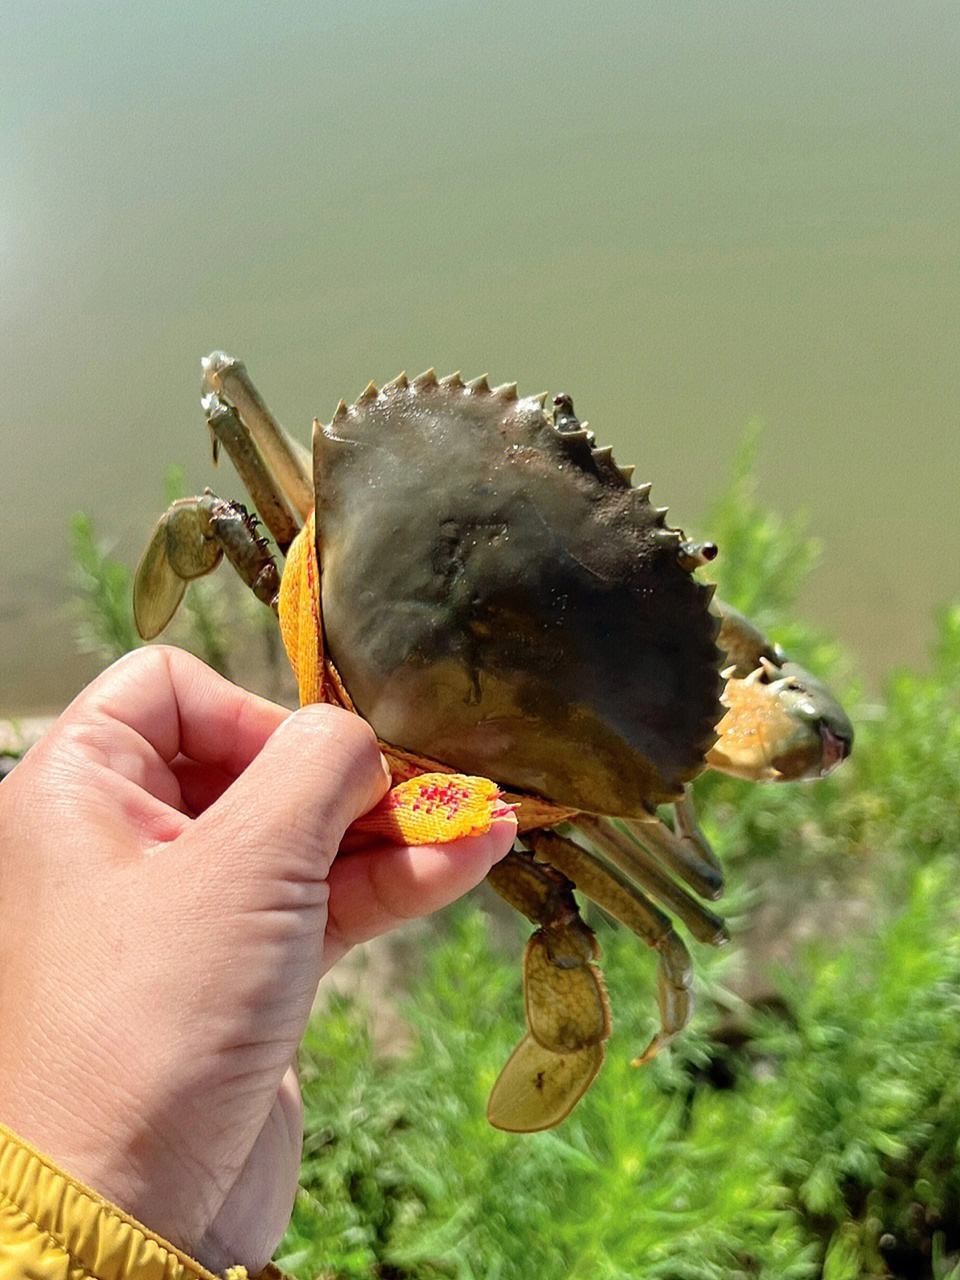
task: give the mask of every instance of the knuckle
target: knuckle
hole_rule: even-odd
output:
[[[372,727],[359,716],[348,713],[349,720],[343,726],[343,733],[346,744],[362,758],[375,763],[379,760],[379,749],[376,735]]]
[[[200,660],[183,650],[168,644],[146,644],[128,652],[114,662],[101,677],[101,681],[109,690],[113,679],[128,680],[132,671],[136,670],[136,679],[144,681],[159,680],[172,683],[178,674],[188,674],[191,670],[203,665]]]
[[[158,671],[175,663],[182,652],[171,645],[163,644],[147,644],[130,651],[121,657],[114,665],[135,666],[142,668],[146,671]]]
[[[321,704],[316,704],[299,709],[294,718],[312,735],[319,733],[356,767],[380,773],[380,752],[376,736],[371,726],[359,716],[342,708]]]

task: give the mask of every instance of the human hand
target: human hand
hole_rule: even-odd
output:
[[[122,658],[82,693],[0,789],[0,1119],[80,1179],[214,1271],[241,1262],[252,1272],[266,1264],[287,1224],[297,1185],[302,1112],[294,1060],[321,977],[351,946],[445,905],[474,886],[509,848],[516,828],[512,815],[496,822],[487,834],[436,847],[375,849],[336,858],[343,832],[386,793],[388,776],[373,733],[361,718],[321,705],[293,713],[243,691],[179,650],[152,646]]]

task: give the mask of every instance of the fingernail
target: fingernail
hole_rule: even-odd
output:
[[[385,755],[381,752],[380,757],[381,765],[388,784],[392,785],[392,771],[389,763]]]
[[[491,821],[495,822],[506,819],[512,819],[516,823],[515,813],[520,807],[518,803],[508,803],[499,798],[491,812]]]

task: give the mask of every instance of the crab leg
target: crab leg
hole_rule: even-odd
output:
[[[280,579],[277,567],[264,539],[258,535],[256,521],[241,504],[220,499],[208,488],[202,496],[178,500],[161,517],[136,571],[133,592],[134,617],[139,634],[147,641],[162,631],[174,614],[188,583],[213,571],[225,554],[242,579],[262,602],[276,610]]]
[[[540,830],[524,834],[523,840],[530,845],[538,861],[542,861],[559,871],[594,902],[652,946],[656,947],[660,939],[673,930],[670,919],[618,871],[608,866],[573,840],[554,831]]]
[[[688,1023],[693,1011],[693,998],[692,989],[693,973],[690,955],[682,940],[671,930],[658,946],[657,994],[661,1026],[642,1053],[632,1060],[631,1065],[637,1067],[644,1065],[653,1059]]]
[[[708,861],[703,856],[703,850],[697,843],[676,832],[652,813],[647,820],[619,819],[629,836],[693,888],[701,896],[714,901],[721,896],[723,888],[723,872],[713,855]]]
[[[609,1007],[597,960],[600,951],[591,929],[581,920],[570,882],[560,872],[525,853],[511,852],[488,875],[492,886],[513,906],[540,926],[527,943],[523,969],[525,1011],[528,1030],[504,1066],[491,1092],[487,1113],[491,1125],[512,1132],[533,1132],[553,1127],[566,1117],[592,1083],[604,1059],[604,1044],[610,1033]]]
[[[221,351],[215,351],[202,360],[204,393],[220,393],[237,411],[278,484],[301,519],[305,521],[314,505],[314,499],[309,460],[301,446],[284,432],[273,416],[249,377],[245,365],[239,360]]]
[[[671,910],[684,922],[694,937],[707,944],[717,946],[727,942],[729,937],[723,920],[705,907],[662,871],[654,859],[627,834],[620,830],[607,820],[586,814],[580,814],[573,823],[599,850],[607,860]]]
[[[527,1025],[539,1045],[556,1053],[574,1052],[607,1040],[611,1026],[606,993],[597,963],[599,948],[592,930],[582,921],[570,881],[553,867],[535,861],[529,854],[513,852],[493,869],[489,876],[492,885],[507,901],[538,926],[526,947],[523,972]]]
[[[258,512],[281,552],[285,554],[300,527],[279,487],[280,480],[271,474],[259,449],[253,434],[241,419],[236,408],[212,393],[203,398],[202,405],[216,444],[221,444],[228,453]]]
[[[723,888],[723,867],[699,825],[690,787],[686,787],[682,798],[674,804],[675,824],[675,834],[680,837],[681,845],[686,851],[695,850],[691,857],[698,856],[702,863],[713,870],[719,879],[719,890]]]
[[[635,1066],[651,1060],[688,1022],[693,1009],[692,982],[692,967],[688,951],[673,929],[670,919],[615,869],[605,865],[573,841],[552,831],[542,830],[525,834],[524,838],[532,847],[538,860],[542,859],[558,870],[600,907],[633,931],[658,954],[657,988],[661,1027],[645,1050],[634,1061]]]
[[[515,849],[491,868],[486,880],[502,898],[534,924],[540,926],[550,923],[564,923],[580,915],[570,880],[551,866],[535,861],[530,854]]]

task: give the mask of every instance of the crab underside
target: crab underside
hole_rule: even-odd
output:
[[[640,936],[657,954],[660,1028],[636,1062],[646,1062],[686,1024],[692,1007],[690,956],[661,903],[699,940],[717,946],[728,938],[722,921],[703,902],[722,893],[722,871],[697,823],[687,784],[706,765],[758,780],[819,776],[849,753],[853,730],[833,696],[730,608],[709,605],[713,590],[694,575],[716,548],[688,542],[631,478],[576,417],[569,397],[557,396],[552,417],[544,411],[545,396],[519,398],[516,386],[423,375],[367,388],[350,407],[341,401],[330,424],[315,423],[312,460],[278,427],[239,361],[216,352],[204,362],[204,407],[216,444],[227,449],[281,554],[314,509],[325,644],[350,697],[383,741],[551,802],[572,818],[564,827],[531,829],[488,877],[495,890],[537,926],[526,948],[523,969],[527,1032],[500,1074],[487,1113],[497,1127],[527,1132],[559,1124],[589,1087],[601,1065],[611,1023],[595,936],[579,915],[575,887]],[[276,609],[280,577],[268,545],[244,508],[207,493],[174,504],[160,521],[138,569],[134,594],[137,625],[146,639],[161,632],[190,581],[213,569],[225,553],[259,598]],[[672,826],[656,814],[667,803],[673,807]]]

